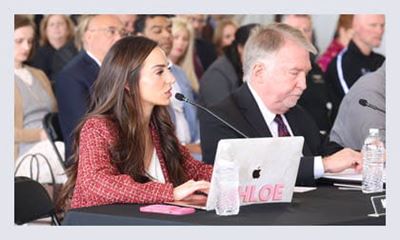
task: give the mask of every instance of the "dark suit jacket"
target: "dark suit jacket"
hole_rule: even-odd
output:
[[[65,143],[65,155],[68,165],[72,163],[69,159],[72,153],[72,146],[74,138],[72,134],[75,128],[79,123],[84,114],[86,113],[89,101],[91,89],[93,83],[97,77],[100,68],[96,62],[84,51],[81,51],[78,55],[73,58],[61,71],[56,78],[56,94],[58,105],[60,123]]]
[[[209,66],[216,60],[217,56],[216,50],[214,45],[212,43],[202,39],[196,39],[195,42],[195,52],[199,58],[201,62],[204,71],[206,71]]]
[[[312,68],[306,77],[307,88],[306,88],[298,102],[306,111],[308,111],[315,121],[320,130],[323,130],[329,133],[331,126],[330,112],[326,106],[328,102],[331,102],[328,94],[328,90],[326,82],[324,78],[323,73],[319,66],[311,59]]]
[[[32,60],[32,66],[39,68],[44,71],[50,80],[54,91],[54,85],[55,77],[70,60],[79,53],[74,44],[73,41],[68,41],[64,46],[57,50],[53,48],[50,44],[47,44],[37,49],[37,50]]]
[[[247,84],[243,84],[239,89],[217,104],[209,108],[215,113],[248,136],[251,137],[272,137],[267,125],[249,89]],[[303,148],[303,155],[300,164],[296,185],[315,185],[314,174],[314,156],[330,154],[342,148],[336,144],[332,143],[329,147],[325,147],[317,126],[312,117],[299,106],[295,106],[285,114],[291,129],[295,136],[303,136],[305,140]],[[204,162],[212,164],[214,160],[218,141],[221,139],[234,138],[241,138],[239,134],[208,114],[202,113],[200,117],[201,143],[203,158]]]
[[[235,90],[241,85],[242,81],[241,79],[239,80],[238,76],[232,64],[225,55],[224,55],[219,58],[209,67],[200,80],[199,98],[199,102],[203,105],[208,106],[215,104],[220,101],[226,97]]]

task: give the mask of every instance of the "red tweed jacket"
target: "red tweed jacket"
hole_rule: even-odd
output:
[[[158,133],[152,128],[152,137],[164,176],[166,183],[151,182],[143,183],[138,183],[129,175],[120,173],[116,167],[111,162],[110,148],[114,145],[118,139],[118,130],[115,124],[111,120],[100,118],[92,118],[87,120],[82,129],[80,135],[79,159],[77,179],[71,202],[71,208],[76,208],[117,203],[137,203],[141,204],[158,203],[173,201],[173,186],[167,174],[166,161],[161,152],[161,148]],[[213,167],[193,159],[186,148],[183,145],[180,150],[184,157],[185,161],[183,167],[189,179],[210,181]]]

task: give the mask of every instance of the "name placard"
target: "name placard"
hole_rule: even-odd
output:
[[[367,216],[376,217],[382,216],[386,214],[386,195],[380,195],[378,196],[373,196],[370,198],[374,211],[375,212],[371,214],[367,214],[369,215]]]

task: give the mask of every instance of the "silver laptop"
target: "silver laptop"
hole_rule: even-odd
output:
[[[170,204],[192,207],[200,209],[209,210],[215,209],[217,192],[216,179],[216,170],[219,166],[219,161],[232,161],[239,166],[239,188],[241,205],[245,205],[267,203],[291,202],[299,165],[302,154],[302,150],[304,141],[303,137],[295,136],[297,137],[261,138],[256,138],[224,139],[219,141],[214,166],[213,174],[211,180],[211,184],[208,195],[207,202],[181,201],[170,202]]]

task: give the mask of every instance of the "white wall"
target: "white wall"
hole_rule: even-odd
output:
[[[328,46],[332,40],[336,26],[337,18],[338,20],[338,15],[312,15],[313,27],[315,32],[316,40],[316,44],[319,50],[319,54],[323,53]]]

